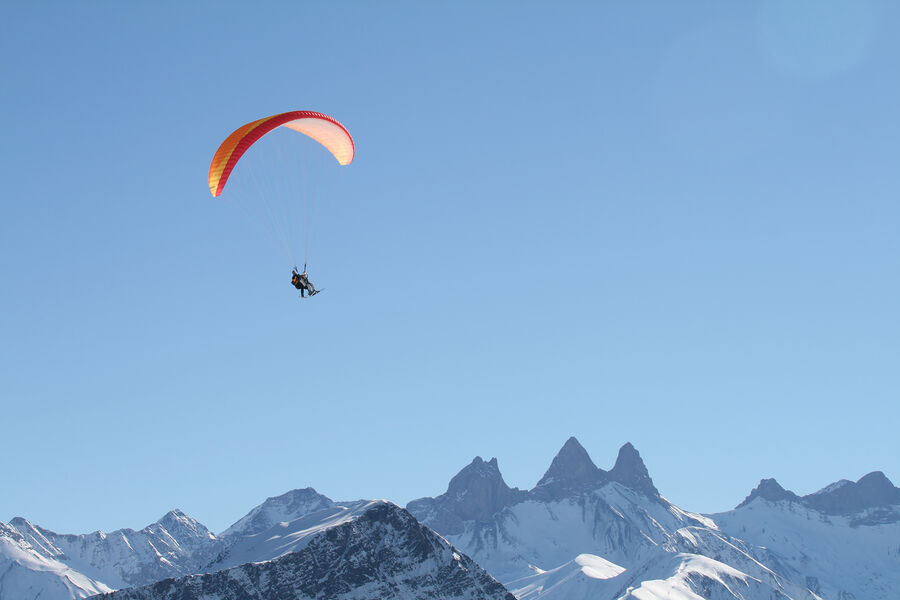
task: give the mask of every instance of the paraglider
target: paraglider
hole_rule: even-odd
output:
[[[281,125],[304,134],[317,141],[330,151],[340,165],[349,165],[354,158],[355,148],[353,138],[344,126],[328,115],[311,111],[289,111],[254,121],[244,125],[228,136],[215,153],[209,170],[209,188],[214,197],[220,195],[233,169],[244,153],[263,136]]]
[[[303,273],[298,273],[296,266],[292,269],[292,278],[291,282],[294,287],[300,291],[301,298],[304,298],[304,291],[309,292],[310,297],[319,293],[322,290],[316,290],[312,283],[309,280],[306,271],[306,266],[305,264]]]
[[[253,121],[238,128],[225,139],[215,152],[209,170],[208,184],[212,195],[217,198],[223,191],[239,161],[252,146],[269,133],[281,127],[293,130],[314,140],[328,151],[340,165],[348,165],[353,161],[355,153],[354,141],[348,130],[334,118],[319,112],[301,110],[281,113]],[[291,219],[285,218],[273,218],[270,194],[259,193],[259,200],[266,210],[264,221],[272,231],[271,237],[281,243],[284,255],[293,255],[293,248],[284,224]],[[301,274],[294,265],[291,284],[301,292],[301,297],[312,296],[319,292],[309,280],[305,266]],[[284,169],[275,173],[274,179],[288,178],[292,172],[303,170],[307,166],[293,160]],[[291,193],[284,202],[290,205],[307,202],[306,185],[302,193]],[[292,213],[294,206],[288,206],[284,212]],[[307,239],[307,256],[309,243]]]

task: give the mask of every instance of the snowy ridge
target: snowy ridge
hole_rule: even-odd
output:
[[[110,591],[109,587],[76,571],[59,561],[45,556],[34,548],[16,529],[0,522],[0,600],[58,600],[79,599]]]
[[[462,533],[446,536],[449,541],[462,549],[502,581],[510,581],[528,575],[534,567],[549,571],[584,553],[597,555],[616,564],[627,566],[637,562],[650,551],[668,540],[671,532],[688,525],[701,525],[705,520],[656,499],[650,499],[616,482],[609,482],[599,489],[581,493],[569,498],[545,502],[530,499],[502,510],[487,523],[467,522]]]
[[[896,597],[900,585],[900,506],[871,510],[852,516],[828,515],[797,503],[768,501],[759,499],[745,506],[725,513],[711,515],[723,531],[752,545],[765,548],[782,566],[782,570],[798,583],[824,598],[850,598],[889,599]],[[882,523],[864,524],[867,517],[885,510],[890,516]]]
[[[620,575],[625,569],[600,557],[589,554],[580,554],[576,558],[561,566],[546,572],[535,568],[535,574],[510,582],[507,586],[519,600],[529,600],[533,598],[553,598],[559,596],[574,599],[595,597],[597,590],[597,580],[608,580]]]
[[[608,597],[620,600],[671,600],[733,600],[738,599],[797,600],[728,565],[706,556],[682,553],[669,553],[621,575],[621,579],[610,580],[608,584],[622,586]]]
[[[408,513],[385,501],[335,502],[308,487],[267,499],[218,536],[176,509],[141,531],[126,529],[82,535],[60,535],[18,518],[0,526],[0,600],[68,600],[130,586],[141,586],[139,590],[120,591],[114,598],[221,600],[225,598],[309,598],[311,593],[349,600],[363,597],[492,598],[497,582],[486,583],[473,559],[523,600],[655,600],[665,598],[681,600],[894,600],[900,587],[900,491],[878,470],[854,481],[841,480],[801,498],[772,479],[764,479],[734,511],[705,516],[680,509],[658,493],[636,448],[625,443],[610,471],[599,469],[574,437],[569,439],[534,489],[523,491],[505,484],[496,459],[477,458],[452,478],[445,494],[409,502]],[[422,558],[427,547],[443,558]],[[477,577],[455,579],[461,569]],[[435,535],[414,520],[413,516],[442,536]],[[317,572],[318,589],[307,572]],[[350,577],[353,589],[340,587]]]
[[[314,536],[329,528],[341,525],[357,518],[368,510],[385,501],[360,501],[318,509],[291,521],[279,522],[265,530],[258,533],[233,539],[228,548],[206,567],[206,571],[211,572],[251,562],[261,562],[275,559],[289,553],[296,552],[304,548]]]
[[[624,567],[639,562],[646,553],[667,541],[674,530],[690,525],[715,526],[709,519],[679,509],[659,495],[637,450],[630,444],[622,445],[612,471],[598,469],[576,438],[570,438],[563,446],[540,481],[532,490],[515,495],[486,518],[469,519],[452,500],[461,493],[453,484],[460,476],[454,477],[446,493],[436,498],[425,498],[408,503],[408,508],[418,518],[466,552],[502,581],[508,582],[531,575],[533,567],[548,572],[573,560],[580,554],[593,554]],[[509,489],[496,469],[494,486]]]
[[[113,589],[152,582],[163,578],[197,572],[206,558],[203,554],[216,539],[203,525],[178,510],[173,510],[158,521],[141,530],[121,529],[108,534],[100,531],[79,535],[59,534],[34,525],[20,516],[12,520],[9,525],[17,530],[30,545],[45,558],[59,561],[74,570]]]
[[[893,600],[900,585],[900,501],[900,492],[878,471],[855,482],[839,482],[803,499],[780,486],[774,479],[764,480],[733,512],[706,516],[686,512],[659,495],[636,449],[626,443],[611,472],[597,468],[573,437],[565,444],[541,482],[520,501],[508,503],[487,519],[464,520],[457,514],[454,530],[441,530],[455,518],[441,513],[455,508],[445,495],[410,502],[410,510],[500,579],[521,599],[606,600],[671,598],[686,599],[759,600],[781,599],[800,600]],[[591,577],[578,560],[587,555],[624,570],[612,577]]]

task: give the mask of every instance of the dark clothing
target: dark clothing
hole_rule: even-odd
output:
[[[301,292],[301,297],[305,297],[304,292],[309,292],[310,296],[317,293],[312,283],[308,279],[306,272],[299,274],[295,269],[292,273],[292,278],[291,282],[293,286]]]

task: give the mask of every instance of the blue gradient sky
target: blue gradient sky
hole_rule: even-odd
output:
[[[763,476],[801,493],[878,469],[900,482],[900,167],[900,6],[892,1],[825,2],[359,3],[227,3],[5,2],[0,5],[0,101],[5,117],[0,175],[0,391],[1,521],[20,515],[54,530],[72,532],[143,526],[177,506],[219,532],[266,497],[309,485],[334,498],[384,497],[399,502],[442,492],[449,478],[476,455],[497,457],[508,484],[530,489],[568,436],[576,435],[601,467],[610,468],[621,443],[634,442],[662,494],[688,510],[717,511],[735,506]],[[314,280],[326,293],[301,305],[288,284],[289,268],[241,213],[208,193],[206,178],[210,157],[224,137],[242,123],[280,111],[306,108],[329,112],[357,137],[357,158],[318,210]]]

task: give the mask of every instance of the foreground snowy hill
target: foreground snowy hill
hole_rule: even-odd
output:
[[[303,548],[271,561],[245,565],[211,574],[165,580],[150,586],[119,591],[103,597],[109,600],[286,600],[327,599],[340,600],[370,599],[515,600],[500,584],[470,559],[457,551],[444,540],[419,523],[405,510],[389,502],[371,502],[366,509],[352,518],[312,534]]]
[[[900,492],[880,473],[868,475],[856,483],[841,481],[803,499],[765,482],[737,510],[719,515],[706,516],[681,510],[658,493],[638,452],[629,444],[623,446],[611,471],[600,470],[573,437],[566,442],[534,489],[523,491],[505,484],[495,459],[485,462],[479,457],[452,478],[445,494],[408,503],[411,512],[485,567],[521,599],[602,600],[673,598],[685,599],[760,600],[787,598],[794,600],[848,600],[852,599],[893,600],[900,583],[900,531],[897,527]]]

